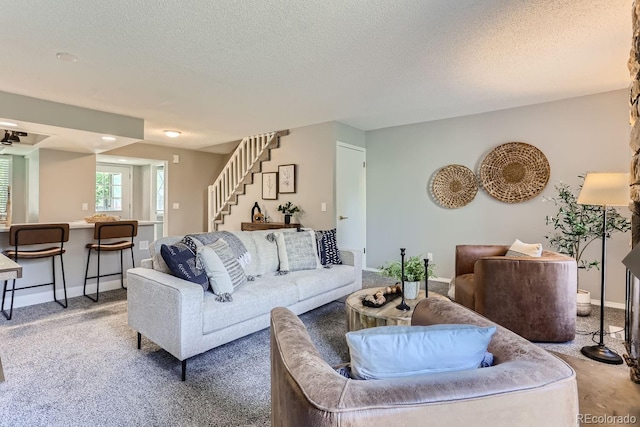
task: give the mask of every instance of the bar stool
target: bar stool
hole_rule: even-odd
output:
[[[88,255],[83,290],[83,295],[97,303],[99,296],[99,287],[100,277],[119,275],[121,276],[121,287],[125,290],[124,281],[123,256],[123,250],[130,249],[132,260],[132,268],[135,267],[133,249],[134,245],[133,240],[137,234],[138,220],[127,220],[129,221],[96,222],[94,228],[94,238],[97,242],[87,244],[86,246],[89,250]],[[100,266],[101,252],[112,252],[115,251],[120,251],[120,272],[105,274],[100,274]],[[97,253],[97,275],[89,277],[88,275],[91,253],[94,249]],[[96,278],[96,295],[95,299],[86,293],[87,280]],[[109,240],[118,238],[128,238],[131,240],[126,240],[114,242],[104,242],[105,239]]]
[[[64,245],[69,239],[69,224],[63,223],[53,223],[49,224],[32,224],[14,225],[9,228],[9,244],[15,248],[4,251],[4,255],[18,263],[20,260],[52,258],[52,266],[53,282],[27,286],[16,288],[15,283],[16,279],[12,279],[12,288],[8,291],[7,286],[8,281],[4,281],[4,285],[1,310],[6,319],[11,321],[16,291],[30,288],[53,285],[54,301],[64,308],[68,306],[63,258],[62,256],[65,252]],[[64,295],[64,305],[60,300],[56,299],[56,283],[55,256],[60,256]],[[23,246],[47,244],[59,243],[59,246],[26,250],[22,249]],[[8,314],[5,310],[5,300],[8,292],[11,292],[11,299],[10,310]]]

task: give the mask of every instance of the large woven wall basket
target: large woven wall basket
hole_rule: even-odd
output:
[[[484,159],[480,167],[480,180],[485,190],[493,197],[505,203],[519,203],[531,199],[537,195],[544,189],[548,182],[550,174],[550,167],[547,158],[539,149],[532,145],[520,142],[510,142],[495,147]]]
[[[470,169],[461,165],[453,164],[444,167],[437,171],[432,182],[431,189],[434,199],[442,206],[448,208],[459,208],[465,206],[473,200],[478,190],[478,185],[476,176]]]

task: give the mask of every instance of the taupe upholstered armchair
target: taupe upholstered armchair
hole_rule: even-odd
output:
[[[577,280],[577,264],[573,258],[551,251],[543,251],[540,258],[505,256],[510,246],[498,245],[457,245],[456,249],[455,282],[455,298],[457,302],[483,315],[493,321],[532,341],[555,342],[564,342],[575,339],[576,298]]]

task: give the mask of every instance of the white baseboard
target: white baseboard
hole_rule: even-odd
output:
[[[14,308],[22,307],[49,302],[53,301],[52,285],[48,287],[42,287],[40,292],[21,295],[21,290],[16,291],[16,297],[14,303]],[[100,293],[121,288],[120,280],[100,281]],[[67,288],[67,298],[79,297],[83,295],[83,286],[77,286],[75,287]],[[64,294],[62,290],[61,283],[57,283],[57,291],[56,296],[58,300],[64,300]],[[90,295],[95,296],[95,281],[92,282],[87,284],[88,291]],[[10,297],[9,293],[5,302],[5,310],[9,311]],[[125,277],[125,287],[127,281]],[[19,286],[19,282],[16,282],[17,286]]]
[[[624,303],[620,303],[608,301],[605,301],[604,306],[607,307],[625,310],[626,308],[625,304]],[[600,300],[598,299],[592,299],[591,302],[592,305],[600,306]]]

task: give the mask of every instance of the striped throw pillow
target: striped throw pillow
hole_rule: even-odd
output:
[[[247,281],[247,277],[244,271],[229,245],[224,239],[220,238],[212,244],[206,245],[214,250],[222,262],[230,278],[234,289],[241,285]]]

